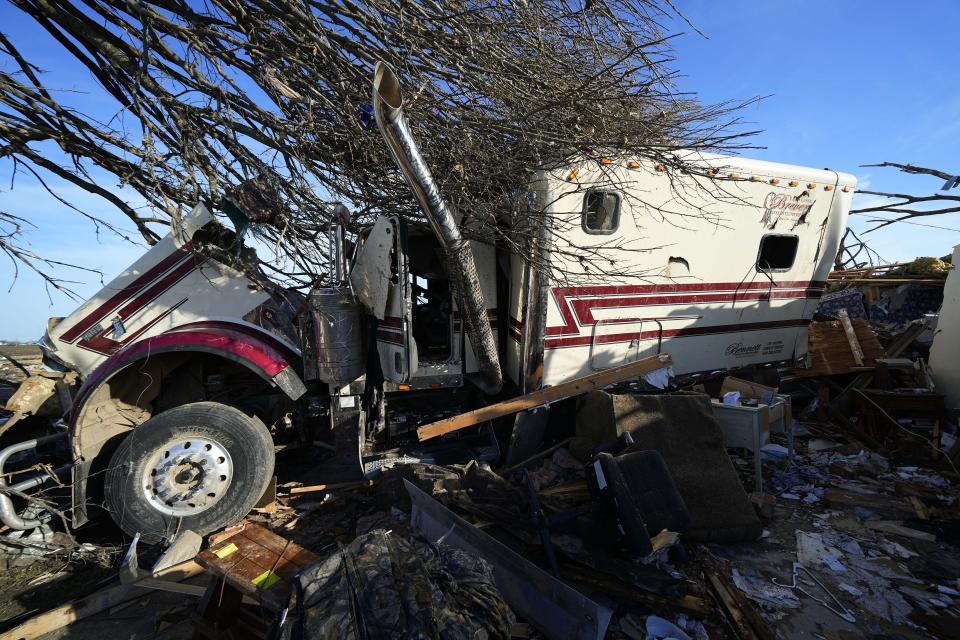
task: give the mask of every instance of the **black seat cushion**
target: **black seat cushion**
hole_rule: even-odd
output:
[[[614,471],[622,479],[625,489],[637,504],[650,535],[654,536],[664,529],[676,532],[684,532],[689,522],[689,515],[685,504],[674,482],[663,456],[656,450],[632,452],[617,456],[601,454],[601,463],[606,471],[612,475]],[[622,490],[618,486],[615,490],[622,496]]]
[[[600,464],[603,480],[597,479],[601,496],[609,500],[622,534],[623,543],[633,554],[648,555],[652,550],[650,538],[664,529],[672,531],[684,531],[689,520],[686,508],[661,455],[655,451],[640,451],[618,456],[602,452],[595,460]]]

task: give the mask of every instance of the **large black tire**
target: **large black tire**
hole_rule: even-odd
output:
[[[105,480],[106,505],[117,524],[129,535],[139,533],[144,544],[157,544],[188,528],[202,535],[223,527],[244,517],[264,493],[274,473],[274,447],[269,431],[261,421],[232,407],[212,402],[197,402],[173,408],[156,415],[132,431],[113,453]]]

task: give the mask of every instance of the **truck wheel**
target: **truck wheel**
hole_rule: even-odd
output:
[[[197,402],[173,408],[156,415],[132,431],[113,453],[105,480],[106,504],[117,524],[128,534],[140,533],[144,544],[157,544],[183,530],[190,529],[202,535],[237,521],[246,515],[266,490],[274,471],[274,449],[270,433],[261,421],[229,406],[211,402]]]

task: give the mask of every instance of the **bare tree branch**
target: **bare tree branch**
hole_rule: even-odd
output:
[[[897,214],[895,218],[883,219],[870,219],[877,224],[865,233],[871,232],[898,222],[906,221],[916,218],[960,212],[960,197],[943,193],[936,193],[925,196],[887,192],[860,190],[860,195],[873,195],[891,200],[877,205],[851,210],[850,214],[877,214],[888,213]],[[861,165],[865,167],[891,167],[899,169],[901,172],[920,175],[929,175],[945,181],[954,181],[957,176],[940,170],[892,162],[881,162],[883,163]],[[929,204],[942,205],[937,207],[916,207]]]
[[[384,211],[422,222],[421,215],[371,121],[370,76],[374,62],[383,59],[395,66],[408,89],[410,119],[445,197],[463,214],[468,235],[524,253],[545,211],[528,209],[516,195],[537,167],[558,167],[574,156],[599,161],[600,151],[686,170],[675,154],[679,149],[730,152],[746,148],[749,134],[737,116],[738,102],[705,105],[674,88],[673,54],[661,23],[678,13],[668,0],[606,0],[602,2],[471,0],[218,0],[10,0],[90,73],[115,110],[110,118],[83,113],[69,105],[70,94],[45,86],[43,74],[14,44],[14,33],[0,38],[0,120],[0,155],[71,183],[103,199],[131,221],[145,241],[154,242],[160,234],[149,225],[178,218],[198,201],[216,205],[223,194],[247,179],[262,176],[275,186],[286,206],[284,218],[254,231],[284,257],[267,268],[294,285],[308,286],[329,267],[325,238],[334,200],[355,208],[359,224]],[[610,271],[614,251],[650,249],[614,243],[583,248],[577,257],[599,272]],[[143,199],[147,207],[135,207],[111,186],[91,177],[108,173]],[[45,150],[54,144],[70,161],[54,161]],[[503,219],[529,221],[504,230]]]

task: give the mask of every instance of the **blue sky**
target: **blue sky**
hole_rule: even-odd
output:
[[[960,21],[960,1],[930,0],[910,6],[895,0],[864,2],[842,1],[727,0],[722,2],[705,1],[676,3],[707,38],[696,34],[678,20],[674,27],[687,33],[674,40],[680,88],[698,93],[707,102],[771,96],[743,111],[742,117],[764,132],[754,140],[760,148],[745,154],[757,158],[847,171],[859,176],[860,188],[926,194],[941,186],[936,179],[903,175],[892,169],[860,168],[862,164],[885,161],[909,162],[960,173],[960,86],[957,82],[960,48],[956,46],[956,29]],[[102,270],[108,280],[135,259],[143,250],[106,232],[96,235],[93,225],[48,196],[33,178],[21,171],[10,191],[12,164],[0,158],[0,208],[27,218],[38,227],[28,233],[33,250],[56,260],[81,263]],[[28,57],[48,72],[44,79],[50,87],[79,91],[70,101],[86,111],[110,118],[110,102],[98,94],[89,74],[67,58],[56,43],[9,3],[0,5],[0,28]],[[42,334],[49,316],[68,314],[77,304],[54,291],[52,306],[39,279],[23,271],[9,292],[14,270],[0,257],[0,339],[33,340]],[[872,248],[890,262],[922,255],[945,256],[960,239],[960,215],[932,217],[922,221],[948,230],[900,224],[866,236]],[[127,229],[131,228],[107,204],[51,177],[49,183],[76,205],[96,212]],[[84,281],[74,289],[86,297],[101,286],[98,277],[90,274],[64,272],[63,276]],[[864,219],[851,218],[851,225],[857,232],[871,227]],[[105,175],[101,185],[118,190]],[[858,206],[871,197],[858,196]]]

